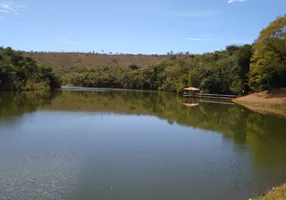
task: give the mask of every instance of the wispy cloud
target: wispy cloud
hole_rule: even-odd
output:
[[[21,11],[24,11],[22,10],[28,6],[23,5],[8,3],[10,2],[6,2],[4,3],[0,3],[0,13],[4,13],[11,14],[11,13],[17,15],[19,15]],[[3,17],[2,15],[1,17]]]
[[[229,4],[237,2],[246,2],[248,0],[229,0],[228,2]]]
[[[9,11],[8,10],[0,9],[0,13],[9,13]]]
[[[216,10],[202,10],[200,11],[183,11],[175,13],[171,13],[174,15],[178,17],[189,17],[193,18],[204,17],[209,17],[217,15],[220,11]]]
[[[195,41],[213,41],[213,39],[203,38],[191,38],[187,37],[189,38],[185,38],[186,40]]]
[[[6,4],[0,4],[0,8],[4,9],[4,11],[8,12],[12,12],[17,15],[19,14],[19,12],[13,8]]]

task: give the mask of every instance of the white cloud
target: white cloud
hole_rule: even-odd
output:
[[[6,4],[0,4],[0,9],[1,7],[4,11],[8,12],[12,12],[17,15],[20,13],[15,9]]]
[[[186,40],[197,41],[213,41],[213,39],[201,38],[185,38]]]
[[[20,12],[24,10],[22,9],[27,7],[25,5],[21,5],[8,3],[0,3],[0,13],[12,13],[16,15],[19,15]]]
[[[237,2],[246,2],[248,0],[229,0],[228,2],[229,4]]]

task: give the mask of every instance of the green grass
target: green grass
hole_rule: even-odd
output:
[[[261,197],[256,198],[252,198],[252,200],[286,200],[286,184],[282,186],[274,189],[272,191],[265,195]]]

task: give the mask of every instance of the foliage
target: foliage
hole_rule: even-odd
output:
[[[130,66],[129,64],[129,68],[133,70],[140,68],[135,64],[131,64]]]
[[[4,90],[8,91],[15,90],[34,90],[47,88],[60,87],[60,82],[53,72],[51,68],[43,68],[39,67],[35,61],[29,57],[25,57],[19,52],[17,52],[8,47],[9,48],[0,48],[0,90]]]
[[[249,89],[248,83],[249,75],[248,76],[250,65],[250,60],[253,53],[252,46],[250,45],[244,45],[244,46],[238,49],[235,53],[235,64],[232,69],[231,78],[232,79],[231,90],[235,93],[247,93]]]
[[[255,90],[276,88],[279,87],[286,86],[286,15],[278,18],[274,21],[266,28],[262,30],[259,37],[255,43],[254,46],[255,51],[251,61],[250,72],[251,77],[249,81],[251,87]]]
[[[227,48],[227,50],[200,55],[189,55],[171,56],[169,59],[145,68],[137,68],[133,66],[129,68],[109,67],[99,67],[89,70],[87,69],[77,73],[73,73],[70,78],[73,85],[89,87],[113,87],[133,89],[143,89],[176,92],[181,92],[185,86],[190,86],[199,87],[204,91],[215,93],[231,93],[240,94],[246,89],[248,80],[247,75],[249,67],[250,58],[252,54],[252,48],[249,44],[244,46],[231,46]]]

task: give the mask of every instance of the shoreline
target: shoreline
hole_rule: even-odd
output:
[[[234,103],[238,104],[247,108],[253,111],[258,112],[262,114],[273,114],[282,116],[286,117],[286,104],[271,104],[267,105],[258,103],[253,103],[236,100],[233,100]]]
[[[272,92],[268,92],[266,91],[252,94],[241,97],[238,97],[230,101],[234,103],[245,107],[253,111],[258,112],[262,114],[273,114],[281,116],[286,117],[286,88],[281,88],[283,89],[278,89]],[[106,91],[110,90],[117,91],[125,91],[146,92],[144,91],[153,92],[169,92],[165,91],[146,90],[130,89],[119,88],[93,87],[85,87],[70,85],[62,85],[59,89],[61,90],[72,89],[76,90],[80,88],[80,89],[84,89],[88,91]]]
[[[269,92],[267,91],[256,93],[251,94],[246,96],[240,97],[237,98],[232,100],[233,102],[248,108],[248,109],[265,114],[274,114],[286,117],[286,88],[282,88]]]
[[[286,200],[286,184],[283,185],[278,187],[274,187],[271,191],[260,197],[249,198],[251,199],[249,200]]]
[[[279,89],[269,92],[266,91],[252,94],[242,97],[238,97],[238,98],[231,100],[235,103],[243,106],[251,110],[264,114],[273,114],[278,115],[284,117],[286,117],[286,88],[281,88],[283,89]],[[274,188],[270,191],[259,197],[250,198],[250,200],[286,200],[286,182],[284,185],[277,187],[272,187]]]

